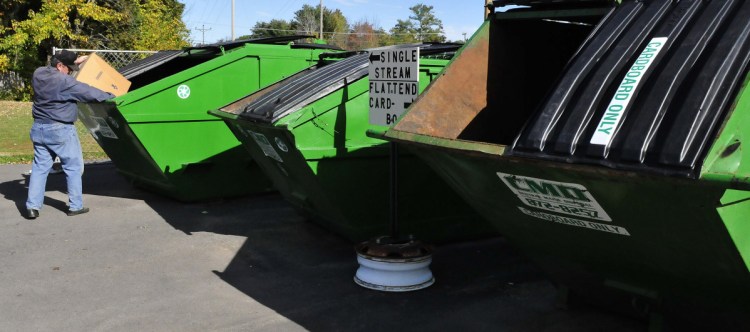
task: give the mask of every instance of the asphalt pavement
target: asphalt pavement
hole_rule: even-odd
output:
[[[441,245],[434,252],[432,270],[437,282],[427,289],[405,293],[384,293],[361,288],[352,281],[357,265],[352,244],[298,215],[280,196],[273,194],[193,204],[178,202],[134,188],[119,175],[111,163],[87,164],[84,176],[84,203],[92,212],[74,217],[65,216],[66,202],[64,175],[49,175],[45,205],[38,220],[26,220],[23,215],[27,187],[25,173],[30,165],[0,165],[0,318],[0,331],[462,331],[643,331],[648,326],[642,321],[586,305],[560,306],[556,290],[543,273],[500,237],[475,241]]]

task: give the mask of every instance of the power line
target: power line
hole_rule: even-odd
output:
[[[203,13],[207,20],[211,21],[214,12],[218,4],[218,1],[214,0],[216,1],[212,1],[212,4],[211,9],[204,12]]]
[[[284,3],[284,5],[279,8],[278,12],[275,13],[272,17],[272,18],[281,16],[279,14],[286,11],[287,8],[293,0],[286,0],[288,1]]]

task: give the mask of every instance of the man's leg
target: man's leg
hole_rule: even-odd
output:
[[[64,137],[62,144],[55,148],[56,153],[60,159],[62,164],[63,170],[66,174],[67,188],[69,199],[69,211],[77,211],[83,208],[82,186],[83,160],[81,148],[78,136],[74,125],[67,125],[63,133]]]
[[[29,177],[28,194],[26,204],[26,209],[40,210],[43,204],[46,187],[47,176],[52,166],[53,161],[51,152],[44,143],[44,129],[42,125],[33,124],[30,135],[34,149],[34,156],[32,166],[32,171]]]

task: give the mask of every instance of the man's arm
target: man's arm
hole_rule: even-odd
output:
[[[73,100],[81,102],[99,102],[114,98],[115,96],[109,92],[105,92],[96,88],[92,87],[87,84],[78,81],[69,76],[65,78],[67,87],[63,92]]]

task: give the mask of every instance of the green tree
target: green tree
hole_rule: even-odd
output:
[[[415,43],[419,41],[416,36],[414,25],[414,23],[408,20],[401,20],[399,19],[394,27],[390,29],[391,37],[394,44],[400,44]]]
[[[394,40],[399,43],[424,42],[445,42],[446,38],[441,20],[436,17],[433,12],[434,7],[426,5],[420,3],[409,8],[412,13],[407,20],[397,20],[396,24],[391,30]]]
[[[154,50],[179,49],[190,45],[188,41],[190,32],[185,25],[181,18],[184,10],[184,5],[176,0],[120,0],[123,10],[123,17],[120,24],[109,33],[109,38],[102,40],[95,40],[104,48],[115,48],[134,50]]]
[[[268,22],[257,22],[252,29],[252,34],[248,37],[253,38],[274,37],[291,35],[295,34],[291,23],[288,21],[280,19],[273,19]]]
[[[346,47],[346,38],[345,34],[350,29],[346,18],[339,9],[333,10],[329,8],[323,8],[323,36],[318,38],[326,39],[330,43],[342,47]],[[300,10],[296,11],[291,23],[293,29],[300,33],[318,36],[320,28],[320,6],[315,7],[305,4]]]
[[[18,21],[27,17],[29,9],[34,8],[41,8],[41,0],[28,1],[24,0],[4,0],[0,2],[0,29],[10,28],[12,19]],[[0,30],[0,35],[2,35],[2,30]]]
[[[14,71],[28,80],[35,68],[45,63],[53,46],[66,47],[84,47],[89,46],[87,42],[89,36],[94,35],[94,31],[88,28],[91,21],[101,22],[106,25],[113,24],[120,20],[121,16],[117,11],[83,0],[60,0],[39,2],[38,7],[32,7],[33,3],[28,3],[29,7],[15,8],[24,12],[16,12],[13,18],[9,18],[3,29],[0,41],[0,72]],[[26,84],[27,90],[16,92],[16,99],[29,99],[31,94],[30,85]]]
[[[4,0],[0,5],[3,12],[0,21],[3,25],[0,31],[0,73],[12,71],[28,79],[35,68],[46,63],[53,47],[72,48],[94,48],[147,50],[162,49],[173,49],[188,45],[187,40],[189,33],[180,19],[185,6],[175,0],[76,0],[30,1]],[[27,90],[23,99],[29,99]]]
[[[408,17],[414,24],[416,36],[418,40],[425,42],[444,42],[446,39],[442,23],[443,22],[433,14],[433,6],[428,6],[421,3],[409,8],[413,14]]]

